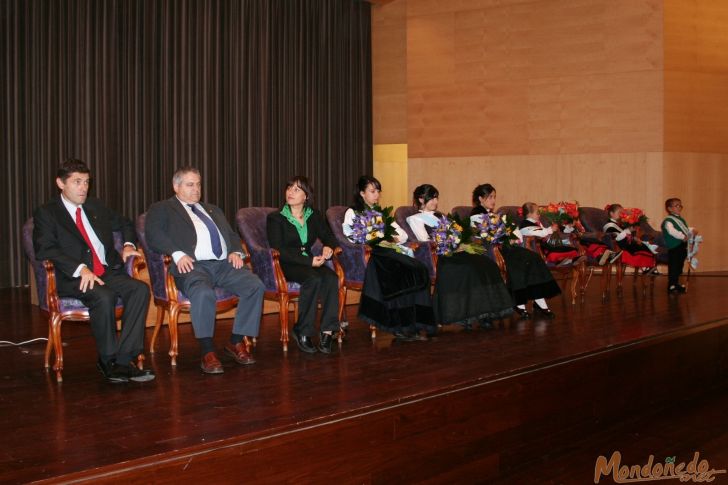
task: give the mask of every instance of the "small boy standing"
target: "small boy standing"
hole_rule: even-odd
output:
[[[685,293],[687,288],[679,283],[679,278],[682,274],[684,262],[687,257],[687,251],[688,241],[691,236],[696,236],[698,232],[695,228],[688,227],[687,222],[680,216],[683,208],[680,198],[671,198],[666,200],[665,208],[669,215],[662,221],[662,230],[668,252],[668,293]]]

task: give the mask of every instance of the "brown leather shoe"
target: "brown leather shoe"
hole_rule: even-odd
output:
[[[227,343],[224,349],[238,364],[245,365],[253,364],[256,362],[252,355],[248,352],[247,347],[243,341],[234,345],[231,343]]]
[[[224,371],[221,363],[214,352],[209,352],[203,356],[201,362],[201,369],[203,373],[210,374],[222,374]]]

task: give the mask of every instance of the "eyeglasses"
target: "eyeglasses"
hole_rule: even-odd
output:
[[[677,205],[674,205],[671,207],[676,208],[683,208],[683,205],[679,204],[675,204]]]

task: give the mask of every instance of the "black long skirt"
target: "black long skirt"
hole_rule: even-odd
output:
[[[393,333],[411,333],[422,330],[432,334],[436,329],[430,292],[430,280],[428,271],[424,264],[415,259],[399,253],[392,249],[374,246],[366,269],[358,315],[360,319],[385,331]]]
[[[510,245],[502,247],[501,251],[506,265],[510,290],[516,305],[524,304],[529,300],[533,300],[541,298],[549,298],[559,295],[561,291],[553,276],[543,260],[538,254],[523,247]]]
[[[496,263],[486,256],[470,254],[465,252],[459,252],[452,255],[438,258],[437,279],[434,296],[435,317],[439,323],[447,324],[456,323],[466,325],[484,319],[490,320],[502,318],[512,313],[513,302]]]

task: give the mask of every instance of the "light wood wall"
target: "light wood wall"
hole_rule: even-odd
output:
[[[706,241],[701,249],[700,262],[702,269],[715,269],[728,270],[728,245],[721,224],[726,205],[725,192],[728,186],[728,2],[717,0],[665,0],[664,5],[664,84],[665,88],[663,192],[664,198],[679,197],[683,200],[685,219],[704,234]]]
[[[375,143],[407,143],[407,180],[398,180],[407,194],[419,183],[433,183],[440,189],[442,210],[469,203],[472,187],[487,181],[497,186],[500,206],[576,198],[581,204],[600,207],[612,201],[645,209],[655,226],[662,220],[664,199],[675,195],[683,198],[687,220],[701,230],[708,240],[701,250],[701,270],[728,270],[726,249],[714,221],[721,219],[722,197],[728,175],[728,23],[728,2],[705,0],[453,0],[398,0],[373,8],[373,28],[375,84]],[[406,126],[402,126],[402,98],[406,98]],[[404,35],[396,29],[405,30],[406,49],[395,45]],[[406,91],[402,91],[402,65],[406,66]],[[375,174],[381,179],[384,168],[375,166]]]

